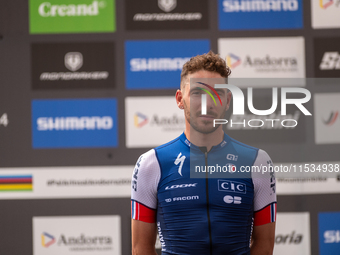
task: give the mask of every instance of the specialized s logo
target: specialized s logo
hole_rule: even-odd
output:
[[[186,158],[187,157],[183,155],[183,157],[181,152],[180,152],[177,157],[177,158],[174,162],[175,166],[176,165],[180,164],[178,169],[178,173],[182,176],[182,170],[183,164]]]

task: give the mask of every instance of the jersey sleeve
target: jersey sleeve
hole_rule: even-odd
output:
[[[139,220],[145,222],[152,223],[156,222],[157,196],[157,189],[160,178],[160,167],[154,150],[150,150],[144,154],[139,157],[135,166],[132,176],[131,207],[131,215],[132,219]]]
[[[274,172],[272,168],[273,164],[268,154],[264,150],[259,150],[257,157],[254,163],[255,169],[259,169],[261,171],[253,171],[252,176],[254,187],[254,226],[264,225],[265,224],[276,221],[276,182]]]

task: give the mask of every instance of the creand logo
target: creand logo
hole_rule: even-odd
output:
[[[319,5],[322,9],[326,9],[334,3],[334,0],[319,0]]]
[[[308,102],[311,98],[311,94],[309,90],[302,88],[296,88],[288,87],[286,88],[281,88],[281,115],[285,116],[287,113],[286,108],[287,104],[293,104],[305,115],[313,115],[302,105]],[[229,89],[233,96],[233,115],[245,115],[244,106],[244,96],[242,90],[237,87],[237,86],[229,84],[215,84],[215,88],[200,82],[198,83],[207,87],[213,91],[219,100],[222,106],[221,100],[215,89],[216,88]],[[253,103],[253,88],[249,87],[247,90],[247,98],[248,108],[251,113],[262,116],[269,115],[273,114],[277,108],[278,102],[278,88],[272,88],[272,105],[270,109],[266,110],[258,110],[254,108]],[[201,115],[207,115],[207,95],[202,93],[201,98]],[[305,97],[297,99],[291,99],[287,98],[287,93],[300,93],[305,95]],[[214,125],[227,124],[229,120],[223,119],[214,119]],[[213,100],[216,106],[216,101],[211,93],[203,88],[199,88],[206,92]],[[290,119],[292,121],[296,124],[288,127],[294,127],[298,124],[296,120]],[[274,120],[267,119],[272,122],[272,126],[274,126]],[[281,123],[285,121],[286,120],[281,120]],[[298,117],[299,115],[295,116]]]
[[[291,12],[298,11],[299,8],[299,4],[297,0],[242,0],[224,0],[223,3],[223,11],[226,12],[268,12],[272,11],[279,12]]]
[[[41,17],[54,17],[58,16],[62,17],[67,16],[95,16],[99,15],[99,12],[100,8],[105,8],[106,4],[104,1],[93,1],[90,5],[84,4],[80,4],[74,5],[76,4],[64,5],[66,4],[56,5],[52,4],[49,2],[43,2],[43,3],[39,5],[38,12]]]
[[[81,117],[41,117],[37,119],[37,131],[50,131],[54,130],[58,131],[81,130],[108,130],[112,129],[114,124],[112,117],[108,116],[99,117],[97,116],[90,117],[88,116]]]

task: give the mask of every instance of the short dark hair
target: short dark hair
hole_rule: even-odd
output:
[[[202,70],[210,71],[211,72],[215,72],[219,74],[223,77],[226,78],[231,74],[231,70],[226,64],[225,60],[223,59],[217,54],[211,51],[208,52],[208,53],[200,55],[193,57],[187,62],[183,65],[183,66],[181,74],[181,88],[182,86],[182,82],[186,77],[188,75],[196,72]]]

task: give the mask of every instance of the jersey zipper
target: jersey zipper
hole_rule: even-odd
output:
[[[210,248],[210,255],[212,255],[212,243],[211,226],[210,218],[209,205],[209,194],[208,171],[206,170],[206,189],[207,205],[207,209],[208,227],[209,232]],[[209,169],[208,168],[208,152],[206,151],[204,152],[205,156],[205,161],[206,169]]]

